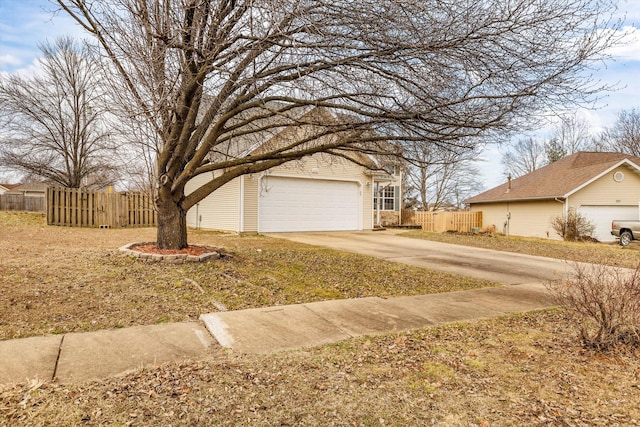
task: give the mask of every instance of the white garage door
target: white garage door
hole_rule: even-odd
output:
[[[640,219],[639,207],[637,206],[581,206],[578,210],[578,212],[585,216],[589,221],[593,222],[596,227],[594,233],[595,238],[602,242],[610,242],[616,240],[610,233],[612,220],[617,219]]]
[[[353,182],[275,177],[268,177],[263,179],[260,190],[259,205],[259,232],[266,232],[359,230],[360,203],[359,188],[357,183]]]

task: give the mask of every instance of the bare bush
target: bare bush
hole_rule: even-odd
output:
[[[593,240],[593,233],[595,229],[595,225],[584,216],[572,210],[568,212],[567,217],[561,215],[551,218],[550,223],[555,232],[566,241],[578,241]]]
[[[573,274],[565,280],[548,285],[550,289],[557,299],[559,303],[573,314],[572,319],[579,332],[580,339],[585,347],[601,350],[606,350],[623,345],[635,348],[640,348],[640,263],[635,270],[624,269],[596,264],[583,264],[575,263]]]

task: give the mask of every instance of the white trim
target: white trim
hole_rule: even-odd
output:
[[[597,180],[609,173],[615,169],[625,164],[626,164],[632,168],[635,168],[640,174],[640,166],[637,165],[629,160],[625,158],[619,162],[597,175],[576,188],[572,190],[563,196],[568,198],[569,196],[574,194],[592,183]]]

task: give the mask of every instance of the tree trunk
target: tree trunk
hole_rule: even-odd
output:
[[[158,216],[157,237],[157,247],[160,249],[181,249],[187,247],[187,237],[186,214],[181,205],[169,197],[165,198],[159,197],[157,201]]]

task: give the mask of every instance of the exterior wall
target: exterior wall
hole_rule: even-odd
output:
[[[582,206],[589,205],[637,206],[640,201],[640,176],[636,170],[635,174],[629,167],[621,166],[598,179],[569,197],[569,207],[577,209]],[[622,182],[616,182],[613,177],[616,172],[623,172],[624,178]]]
[[[259,180],[259,175],[254,175],[243,176],[244,182],[244,208],[242,213],[243,217],[243,225],[242,232],[253,233],[257,233],[258,229],[258,214]]]
[[[483,211],[483,228],[495,226],[496,232],[512,235],[545,238],[549,238],[558,240],[562,239],[555,232],[551,226],[550,221],[552,217],[562,215],[564,210],[563,203],[552,200],[545,200],[543,201],[531,201],[471,204],[470,211]],[[510,218],[506,219],[509,212]],[[504,226],[508,220],[508,226]]]
[[[187,212],[187,224],[189,227],[239,232],[240,230],[240,196],[241,178],[237,178],[223,186],[201,201]],[[188,194],[210,179],[209,175],[205,174],[192,179],[187,185],[184,192]]]
[[[363,230],[372,229],[374,225],[373,214],[373,178],[366,176],[362,173],[362,168],[360,168],[360,173],[362,177],[362,181],[363,185],[361,188],[362,193],[363,213]]]
[[[380,224],[382,227],[389,226],[399,225],[401,221],[401,211],[386,211],[380,210]],[[375,224],[377,221],[377,210],[374,210],[373,215]]]

